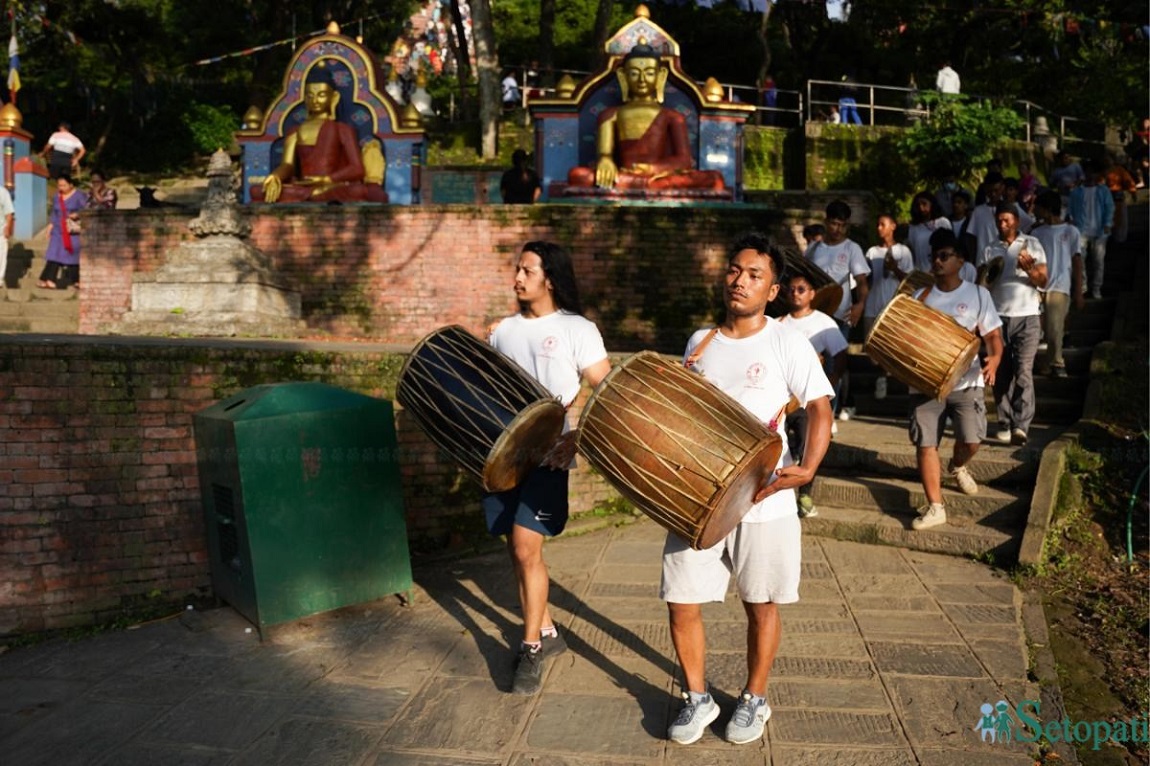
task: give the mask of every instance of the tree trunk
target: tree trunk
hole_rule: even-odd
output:
[[[538,52],[538,69],[542,84],[546,86],[553,86],[554,56],[554,31],[556,11],[556,0],[540,0],[540,34]]]
[[[451,24],[454,33],[448,36],[453,43],[453,51],[456,61],[456,75],[459,88],[460,104],[460,112],[464,119],[468,118],[471,113],[469,106],[471,102],[469,87],[471,82],[470,51],[458,0],[450,0]]]
[[[758,32],[758,36],[762,51],[762,60],[756,82],[757,86],[761,88],[769,73],[772,60],[772,54],[767,33],[768,33],[769,21],[774,4],[773,2],[767,2],[766,6],[761,18]]]
[[[485,159],[495,159],[498,155],[498,123],[501,111],[500,75],[490,4],[490,0],[471,0],[472,20],[472,32],[475,45],[479,87],[479,111],[481,131],[481,156]]]
[[[599,0],[595,21],[592,57],[590,63],[591,71],[598,71],[606,61],[606,54],[604,48],[606,42],[611,33],[610,26],[613,13],[614,0]]]

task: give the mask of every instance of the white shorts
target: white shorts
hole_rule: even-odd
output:
[[[706,550],[694,550],[678,535],[669,532],[663,551],[660,598],[671,603],[694,604],[724,601],[731,574],[735,575],[738,594],[742,601],[750,603],[793,603],[799,600],[798,590],[801,567],[801,523],[796,513],[781,518],[757,523],[741,523],[723,540]]]

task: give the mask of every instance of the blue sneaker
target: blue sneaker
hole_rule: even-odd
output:
[[[728,741],[734,744],[745,744],[761,739],[765,726],[771,715],[771,709],[764,697],[756,697],[748,690],[744,689],[739,699],[733,715],[726,728],[725,737]]]
[[[688,745],[700,740],[707,728],[719,715],[719,707],[710,694],[697,701],[693,701],[691,697],[687,692],[683,692],[684,705],[676,719],[668,729],[668,738],[681,745]]]

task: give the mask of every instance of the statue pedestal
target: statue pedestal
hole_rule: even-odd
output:
[[[735,197],[730,189],[724,191],[683,189],[653,191],[637,189],[622,190],[618,189],[605,189],[597,187],[575,187],[564,184],[556,183],[550,186],[549,195],[550,200],[577,199],[581,201],[606,201],[675,202],[731,202]]]
[[[117,330],[125,334],[168,334],[202,336],[296,336],[302,327],[300,295],[277,284],[265,255],[234,236],[215,235],[182,244],[171,253],[166,263],[153,274],[136,274],[132,290],[131,309]]]

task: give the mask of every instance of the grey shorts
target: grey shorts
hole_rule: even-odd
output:
[[[979,444],[986,436],[987,423],[984,388],[972,387],[952,392],[943,402],[921,394],[912,394],[909,428],[910,441],[917,447],[938,447],[945,425],[945,419],[949,416],[953,423],[956,441],[971,444]]]
[[[740,600],[749,603],[773,603],[782,604],[798,602],[801,567],[801,524],[796,513],[763,522],[741,523],[723,540],[708,549],[694,550],[676,534],[669,533],[664,546],[660,598],[670,603],[695,604],[724,601],[731,575],[734,574]]]

